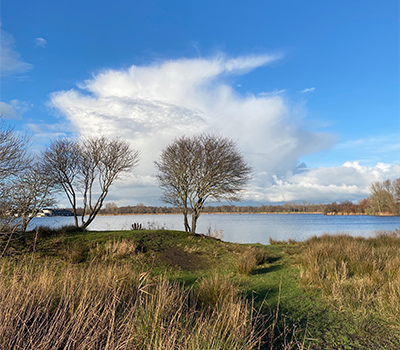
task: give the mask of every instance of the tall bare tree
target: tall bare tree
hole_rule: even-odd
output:
[[[0,118],[0,181],[4,181],[12,176],[16,175],[27,166],[27,158],[28,139],[25,137],[20,135],[12,128],[6,125],[4,121]]]
[[[240,200],[240,194],[251,176],[252,169],[244,160],[235,143],[231,140],[217,135],[201,134],[191,137],[183,137],[176,139],[163,150],[159,160],[154,163],[158,171],[157,178],[160,186],[163,190],[163,200],[168,203],[181,208],[184,218],[184,227],[187,232],[195,233],[197,222],[207,200],[219,201],[223,200],[230,201]],[[190,226],[188,218],[190,210],[192,215],[192,221]]]
[[[138,164],[139,152],[132,150],[127,142],[119,139],[110,139],[104,136],[98,137],[90,137],[76,141],[65,139],[54,140],[42,156],[44,166],[52,176],[60,187],[66,194],[74,214],[76,228],[80,226],[77,213],[78,194],[82,196],[83,206],[83,211],[80,228],[86,229],[94,219],[100,210],[112,184],[124,173],[128,171]]]
[[[13,184],[13,186],[10,192],[10,196],[14,210],[13,211],[17,216],[19,218],[18,227],[20,231],[25,232],[29,223],[38,213],[43,208],[54,205],[55,201],[52,193],[54,182],[40,166],[39,163],[32,163],[29,167],[19,174]]]
[[[78,142],[63,138],[53,141],[50,145],[44,152],[42,155],[42,166],[49,175],[60,190],[64,191],[67,197],[73,211],[75,222],[75,226],[79,228],[79,224],[77,212],[77,185],[80,175],[80,165],[82,161]]]
[[[18,220],[16,219],[14,211],[14,204],[11,199],[11,192],[17,177],[22,171],[26,169],[31,159],[27,156],[28,139],[15,131],[10,127],[0,118],[0,231],[9,230],[15,226]]]

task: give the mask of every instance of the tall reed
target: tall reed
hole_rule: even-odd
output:
[[[133,271],[129,265],[109,265],[94,263],[84,267],[66,263],[57,263],[46,261],[39,264],[29,259],[16,263],[3,260],[0,263],[0,350],[17,349],[113,349],[166,349],[253,349],[260,341],[260,336],[256,330],[255,321],[248,303],[239,296],[232,298],[221,298],[217,307],[211,307],[206,311],[195,307],[193,302],[193,293],[174,283],[169,282],[165,277],[150,277],[148,273]]]
[[[300,259],[302,267],[301,277],[304,284],[320,288],[324,294],[333,300],[340,309],[348,309],[365,319],[372,314],[379,317],[383,320],[400,334],[400,237],[399,232],[381,234],[373,238],[356,238],[345,235],[314,237],[305,242]]]

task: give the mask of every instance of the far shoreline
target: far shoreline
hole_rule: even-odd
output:
[[[205,212],[200,214],[203,215],[250,215],[256,214],[267,215],[274,215],[272,214],[281,215],[290,215],[295,214],[293,215],[310,214],[314,215],[337,216],[371,216],[384,217],[382,216],[393,217],[400,215],[395,215],[388,213],[375,214],[357,213],[345,213],[347,212],[329,213],[325,214],[322,212],[211,212]],[[172,215],[182,215],[182,213],[136,213],[116,214],[100,213],[96,216],[146,216],[155,215],[159,216]]]

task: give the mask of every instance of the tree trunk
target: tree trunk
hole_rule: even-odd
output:
[[[188,220],[187,213],[186,211],[184,214],[184,224],[185,230],[186,232],[190,232],[191,230]]]
[[[78,228],[79,228],[79,223],[77,214],[76,209],[77,208],[73,207],[73,211],[74,217],[75,227]]]
[[[182,211],[184,218],[184,227],[186,232],[190,232],[191,230],[188,219],[188,210],[187,205],[184,205],[182,209]]]
[[[198,217],[196,214],[196,213],[193,212],[192,217],[192,229],[191,231],[194,235],[196,230],[196,225]]]

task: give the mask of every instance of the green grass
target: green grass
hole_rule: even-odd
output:
[[[250,344],[257,338],[262,349],[395,349],[399,343],[399,310],[394,298],[400,294],[399,289],[389,289],[379,273],[394,281],[397,277],[400,252],[399,237],[384,236],[369,240],[362,240],[339,236],[339,242],[330,237],[316,238],[303,243],[274,242],[270,245],[242,245],[225,242],[201,235],[194,235],[178,231],[157,230],[102,232],[76,232],[70,229],[61,229],[56,232],[43,229],[23,236],[14,237],[1,261],[3,272],[28,265],[39,270],[43,266],[51,266],[55,270],[64,271],[66,264],[76,271],[88,271],[92,268],[107,271],[130,269],[136,277],[145,276],[147,285],[159,285],[155,281],[163,275],[164,286],[176,286],[173,292],[181,295],[187,306],[185,317],[181,316],[185,321],[176,328],[192,332],[186,325],[200,322],[195,314],[213,312],[207,324],[208,340],[215,336],[214,347],[206,347],[203,342],[199,349],[243,348],[235,337],[224,329],[215,330],[215,321],[220,317],[225,317],[227,325],[234,321],[234,327],[238,327],[240,316],[253,326],[240,331]],[[363,293],[361,300],[356,299],[355,287],[367,275],[375,282],[380,282],[380,290],[388,292],[366,306]],[[155,338],[168,336],[160,333],[154,333]],[[197,311],[192,315],[189,311],[193,306]],[[226,307],[233,313],[228,316]],[[152,344],[154,349],[162,348]],[[364,259],[372,256],[377,259]],[[171,337],[180,337],[175,333]],[[219,309],[220,315],[214,314]]]

